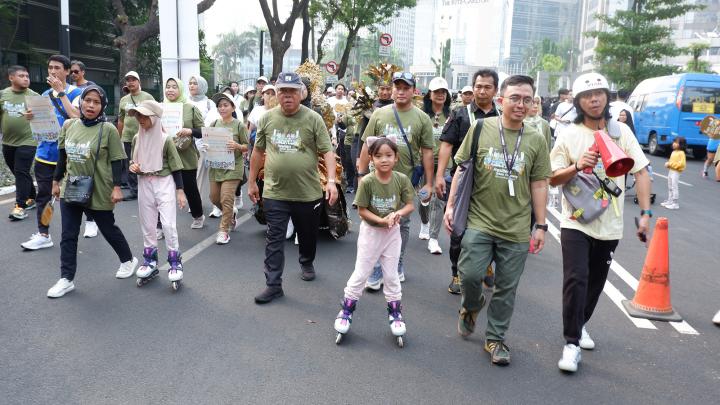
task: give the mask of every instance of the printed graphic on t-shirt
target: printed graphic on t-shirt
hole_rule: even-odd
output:
[[[277,149],[281,153],[294,153],[298,152],[301,148],[301,142],[300,131],[296,130],[293,132],[289,132],[285,133],[276,129],[274,129],[271,138],[271,142]]]
[[[388,214],[394,211],[396,206],[397,200],[397,196],[393,195],[394,196],[388,198],[384,198],[372,195],[370,205],[376,209],[383,217]]]
[[[490,147],[484,159],[484,167],[488,170],[494,171],[496,178],[507,180],[509,176],[504,155],[501,149],[497,149]],[[525,172],[525,154],[521,151],[518,155],[512,169],[513,172],[510,178],[514,181]],[[508,158],[511,159],[512,155],[508,152]]]
[[[67,156],[69,162],[84,164],[90,157],[90,142],[84,142],[78,143],[66,140],[65,145],[65,149]]]
[[[23,113],[26,109],[25,107],[25,103],[11,103],[8,101],[4,101],[2,109],[7,112],[9,117],[18,118],[22,117]]]
[[[433,126],[433,136],[436,143],[438,143],[442,134],[443,126],[437,125],[439,126]]]
[[[382,134],[386,136],[395,136],[397,141],[397,146],[407,146],[407,145],[403,137],[402,133],[397,126],[390,124],[386,124]],[[405,128],[404,127],[408,141],[412,142],[412,127],[411,125]]]

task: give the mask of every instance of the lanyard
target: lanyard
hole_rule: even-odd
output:
[[[499,135],[501,144],[503,151],[504,159],[508,173],[508,179],[511,180],[512,173],[512,169],[515,163],[517,157],[519,153],[519,148],[523,134],[524,130],[524,123],[521,128],[518,135],[514,152],[511,159],[508,159],[507,147],[504,135],[504,130],[501,117],[498,117]]]

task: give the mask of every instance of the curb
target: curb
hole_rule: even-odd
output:
[[[16,190],[16,188],[13,184],[12,186],[0,187],[0,196],[10,194],[15,192]]]

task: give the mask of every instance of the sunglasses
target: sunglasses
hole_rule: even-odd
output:
[[[395,72],[392,77],[393,80],[402,79],[410,80],[414,80],[413,74],[409,72]]]

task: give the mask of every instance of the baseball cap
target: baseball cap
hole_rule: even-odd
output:
[[[297,73],[293,72],[281,72],[278,76],[275,86],[277,89],[288,88],[298,89],[302,89],[303,85],[302,81],[300,77]]]
[[[140,80],[140,78],[137,72],[135,71],[130,71],[123,77],[126,79],[129,77],[133,77],[138,80]]]
[[[410,72],[404,71],[402,72],[395,72],[392,77],[392,82],[395,83],[399,81],[401,81],[415,88],[416,84],[413,74]]]
[[[157,102],[153,100],[143,100],[139,105],[128,110],[128,115],[133,117],[139,114],[146,116],[153,116],[162,117],[163,113],[162,106]]]
[[[471,92],[471,93],[473,92],[473,88],[470,86],[464,86],[461,91],[461,93]]]
[[[440,89],[444,89],[449,92],[447,81],[443,78],[439,77],[435,77],[430,81],[429,86],[429,90],[431,91],[435,91]]]
[[[265,85],[267,86],[263,87],[262,93],[264,93],[270,90],[277,92],[276,87],[272,85]]]
[[[227,94],[223,92],[219,93],[216,93],[216,94],[212,96],[212,100],[215,104],[217,106],[221,100],[226,100],[232,104],[235,108],[235,104],[231,97]]]
[[[251,86],[247,86],[244,91],[243,94],[243,95],[247,95],[247,93],[256,91],[255,87]]]
[[[264,83],[269,83],[269,80],[264,76],[260,76],[256,81],[256,83],[262,81],[266,82]]]

